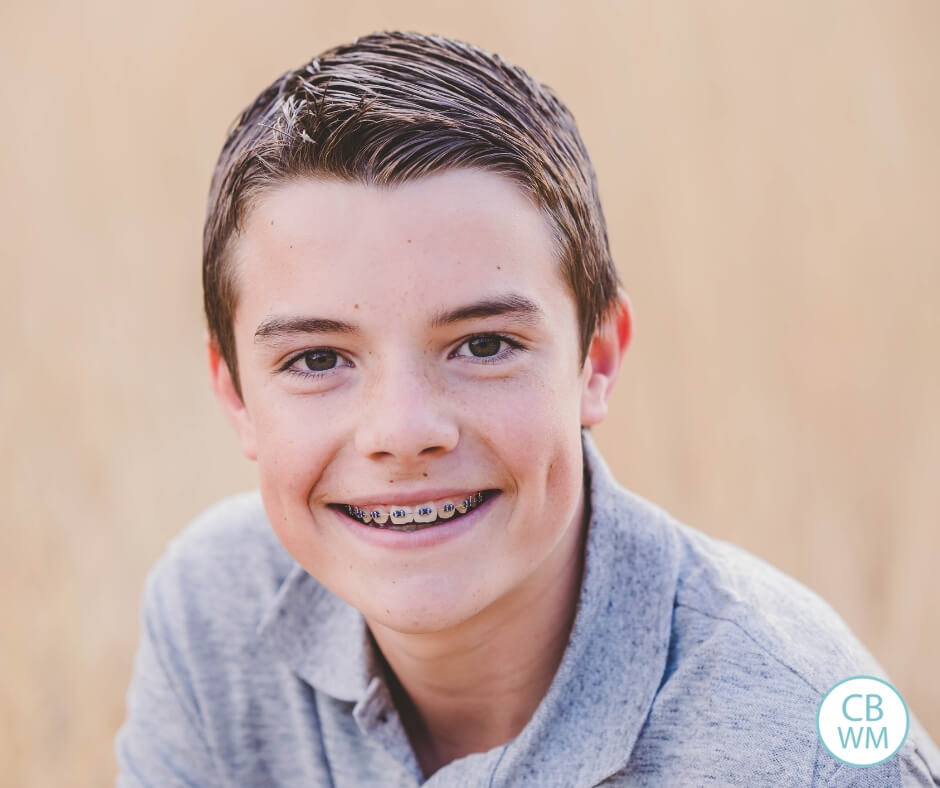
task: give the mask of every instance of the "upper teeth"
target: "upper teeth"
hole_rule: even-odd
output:
[[[438,502],[430,502],[413,507],[401,505],[376,505],[365,507],[354,505],[346,505],[345,510],[351,516],[365,523],[375,523],[383,526],[390,520],[393,525],[404,525],[412,522],[421,523],[429,523],[438,518],[445,519],[453,517],[455,513],[464,513],[484,500],[483,491],[473,493],[458,501],[446,500]]]

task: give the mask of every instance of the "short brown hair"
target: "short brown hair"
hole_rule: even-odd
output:
[[[210,335],[230,369],[236,390],[240,393],[233,327],[237,298],[237,275],[225,261],[252,205],[267,189],[297,177],[325,177],[380,186],[396,184],[448,169],[467,167],[497,172],[518,183],[550,220],[563,273],[577,306],[582,364],[597,326],[616,299],[618,279],[611,257],[594,169],[571,114],[551,90],[500,57],[462,42],[412,33],[379,32],[329,50],[277,79],[240,115],[228,134],[212,178],[203,243],[204,303]]]

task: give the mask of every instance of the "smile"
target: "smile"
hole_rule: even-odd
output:
[[[445,521],[459,518],[479,505],[493,495],[497,494],[498,490],[484,490],[469,494],[460,500],[432,501],[412,507],[403,505],[385,504],[363,507],[347,504],[335,505],[345,514],[358,522],[378,528],[400,531],[414,531],[435,526]]]

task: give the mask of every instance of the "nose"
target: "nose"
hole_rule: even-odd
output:
[[[405,366],[398,364],[395,369],[384,369],[368,387],[368,392],[361,405],[355,437],[357,451],[371,459],[395,459],[404,463],[426,459],[452,450],[458,442],[459,432],[454,410],[441,384],[415,365]]]

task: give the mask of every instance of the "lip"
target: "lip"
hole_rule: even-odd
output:
[[[375,505],[387,504],[401,506],[417,506],[433,501],[445,499],[451,499],[456,503],[470,495],[483,490],[494,489],[486,486],[472,488],[431,488],[419,491],[402,492],[397,490],[387,490],[371,497],[367,496],[357,496],[352,498],[339,500],[330,503],[331,506],[338,506],[347,504],[363,508]]]
[[[332,507],[328,508],[345,528],[356,537],[372,545],[393,550],[412,550],[433,547],[457,538],[472,529],[488,512],[493,502],[500,498],[501,493],[497,492],[475,508],[461,516],[432,527],[409,532],[379,528],[359,522]]]

